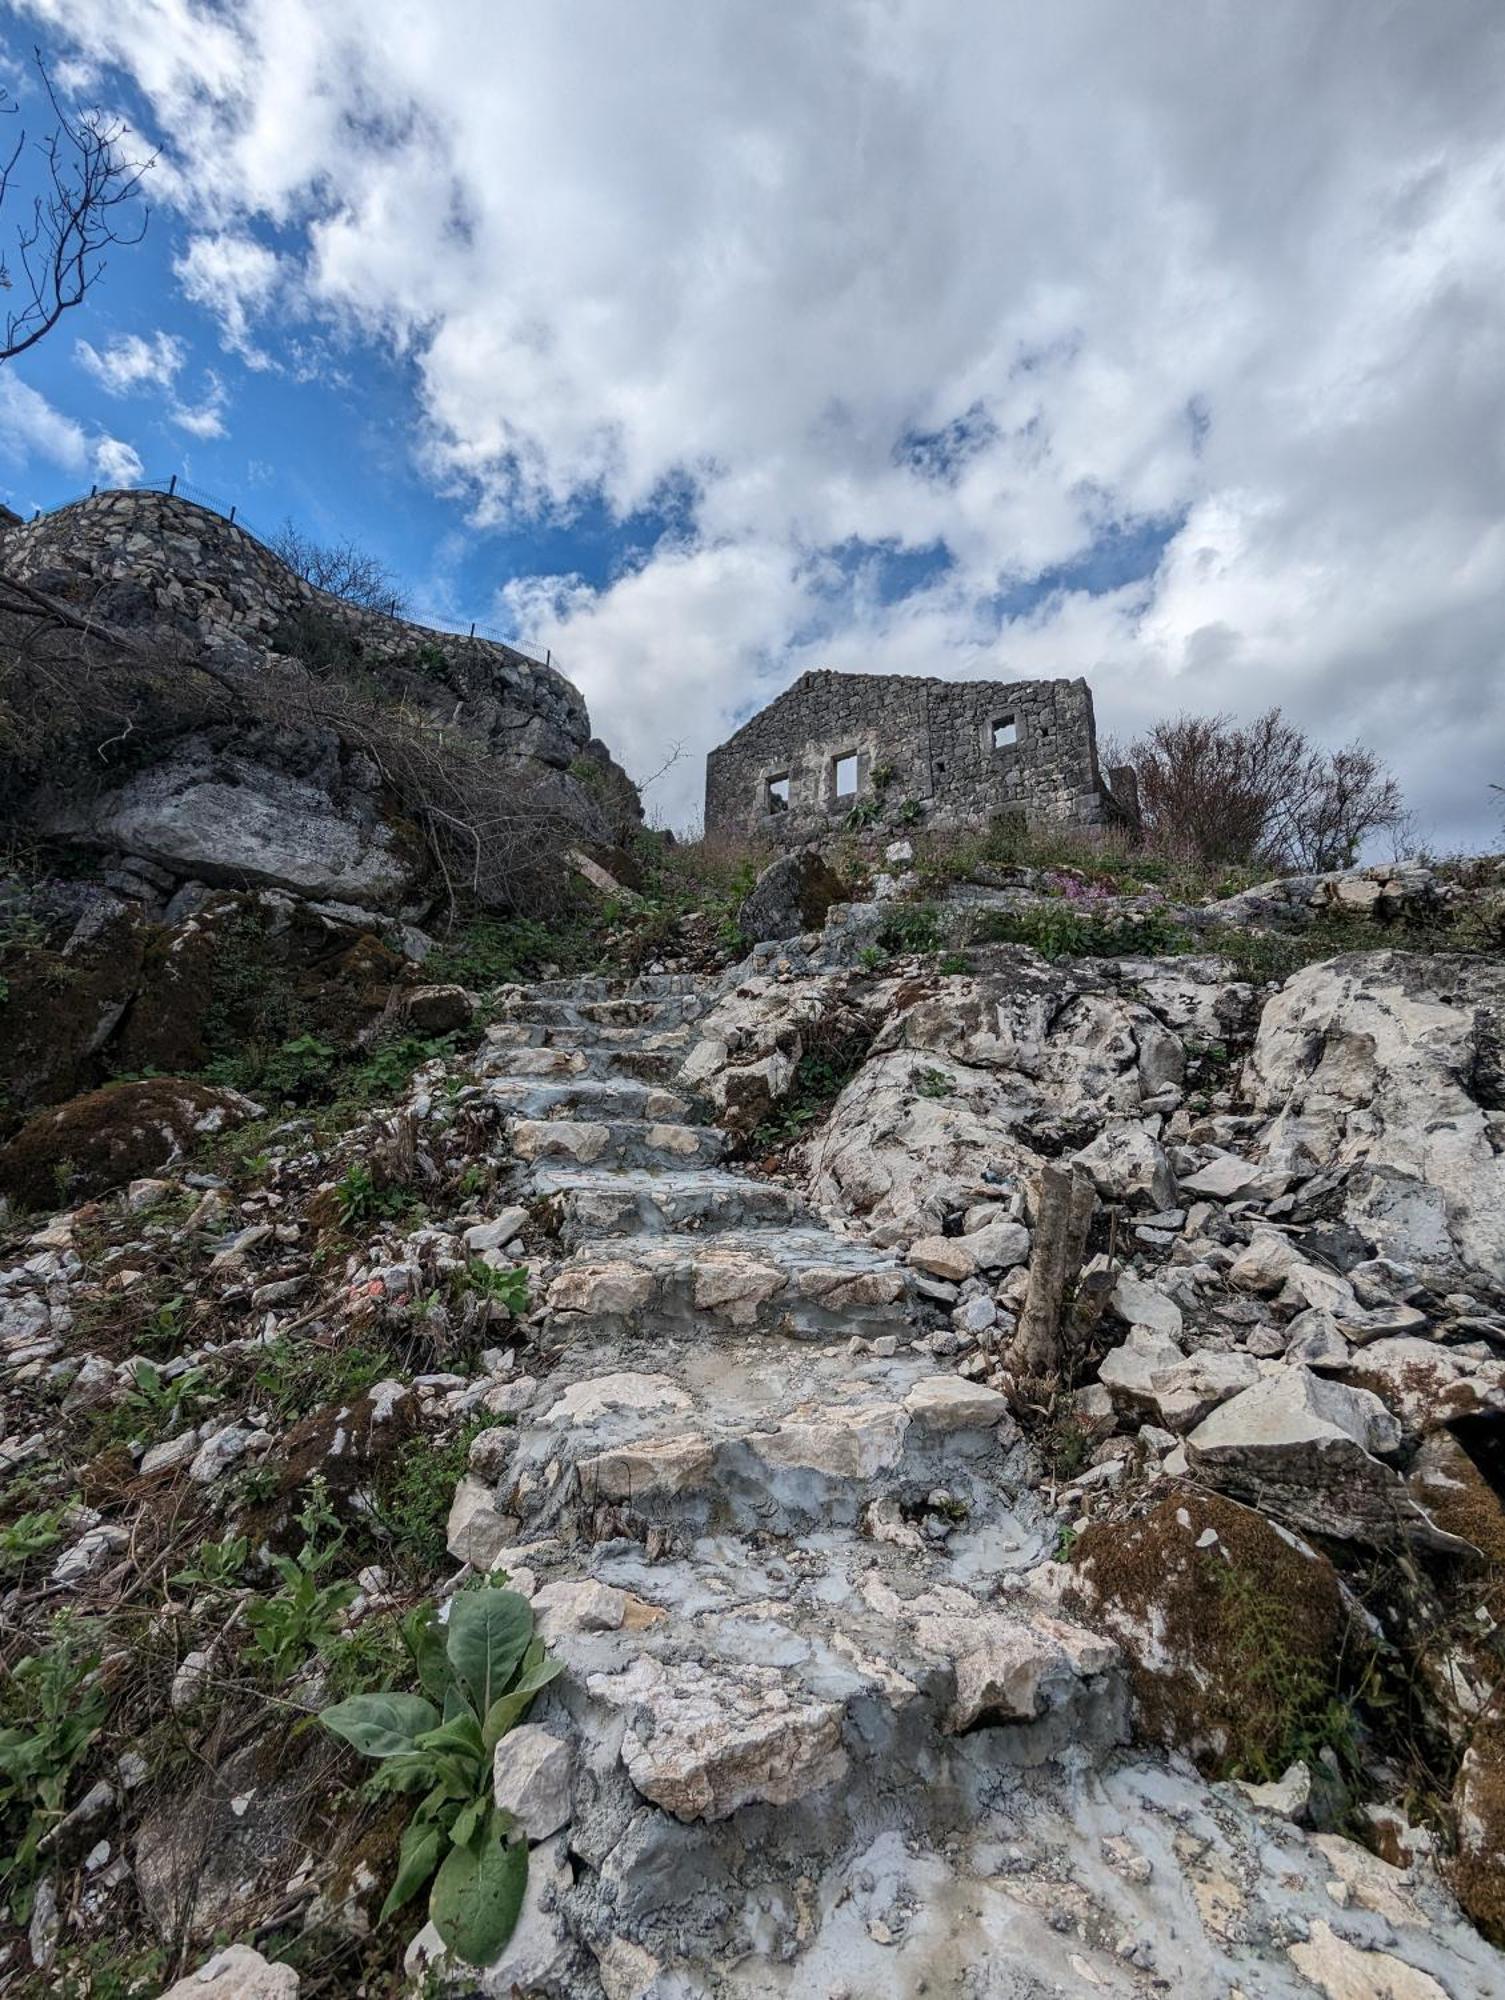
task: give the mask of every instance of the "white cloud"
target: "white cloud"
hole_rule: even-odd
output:
[[[101,432],[91,439],[82,426],[56,409],[42,394],[23,382],[11,366],[0,370],[0,463],[22,469],[36,459],[77,475],[81,483],[92,478],[112,486],[127,486],[139,481],[145,469],[140,458],[131,445]]]
[[[101,352],[82,338],[75,343],[75,358],[111,395],[123,395],[144,388],[170,389],[187,356],[183,341],[168,333],[159,330],[148,337],[133,335],[117,337]]]
[[[174,263],[174,272],[187,298],[209,311],[219,321],[223,344],[255,369],[273,366],[270,356],[251,341],[252,320],[267,309],[278,289],[282,273],[276,255],[247,234],[196,235]]]
[[[12,466],[22,466],[34,456],[63,469],[82,471],[88,460],[88,442],[83,427],[54,408],[42,394],[23,382],[10,365],[0,370],[0,459]]]
[[[131,445],[102,433],[94,442],[92,448],[94,466],[101,484],[116,488],[132,487],[144,476],[144,463]]]
[[[204,392],[196,405],[175,403],[169,413],[172,423],[199,440],[219,439],[228,433],[224,418],[227,396],[223,383],[211,370],[207,376]]]
[[[697,485],[693,522],[646,563],[603,588],[517,585],[507,599],[582,684],[600,732],[642,770],[678,738],[703,751],[752,703],[810,664],[961,674],[1087,673],[1105,723],[1124,730],[1181,705],[1251,712],[1276,699],[1329,741],[1360,732],[1391,758],[1441,838],[1485,835],[1495,823],[1486,785],[1505,727],[1497,637],[1505,604],[1505,118],[1505,31],[1489,0],[1354,11],[1266,0],[1256,36],[1228,10],[1084,0],[1022,10],[983,0],[839,0],[803,10],[732,1],[688,15],[677,0],[415,9],[396,0],[267,0],[206,15],[187,0],[29,0],[29,8],[132,73],[174,151],[166,182],[197,232],[176,269],[186,293],[218,316],[227,346],[265,364],[330,316],[411,357],[423,462],[488,524],[567,507],[589,490],[626,512],[685,476]],[[1073,562],[1114,519],[1182,522],[1148,584],[1095,594],[1064,590],[998,628],[995,593]],[[952,567],[897,604],[828,557],[851,539],[950,549]],[[963,436],[969,449],[929,478],[895,446],[913,432]],[[693,809],[699,771],[679,766],[661,787],[677,816]]]

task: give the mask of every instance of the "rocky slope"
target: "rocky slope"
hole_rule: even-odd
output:
[[[581,1996],[1173,1993],[1481,1998],[1505,1984],[1505,1787],[1498,1720],[1505,1557],[1498,1436],[1505,1391],[1500,960],[1377,949],[1320,962],[1268,987],[1216,956],[1045,958],[1016,945],[873,962],[862,915],[837,907],[823,932],[765,947],[725,975],[543,982],[484,995],[409,991],[420,1017],[472,1023],[348,1130],[195,1096],[149,1154],[102,1164],[88,1200],[14,1215],[0,1276],[0,1534],[9,1724],[49,1744],[50,1802],[0,1790],[7,1835],[36,1837],[3,1885],[14,1904],[0,1975],[13,1991],[159,1992],[207,1960],[190,1993],[389,1992],[428,1973],[456,1991]],[[356,1687],[409,1687],[397,1614],[504,1571],[565,1670],[497,1753],[496,1786],[532,1844],[523,1918],[499,1962],[476,1972],[449,1963],[417,1908],[377,1926],[403,1812],[358,1792],[362,1766],[302,1719]],[[1049,1378],[1023,1360],[1042,1325],[1056,1344]]]

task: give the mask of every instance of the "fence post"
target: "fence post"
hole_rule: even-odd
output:
[[[170,497],[175,494],[177,479],[177,474],[170,477],[168,492]]]
[[[97,497],[98,489],[97,483],[91,486],[91,493],[90,497]]]
[[[236,506],[232,504],[228,518],[231,524],[235,524],[236,510]]]
[[[475,634],[475,621],[470,622],[469,636],[473,641]]]
[[[545,663],[546,667],[551,667],[552,657],[551,648],[546,648],[546,659]]]

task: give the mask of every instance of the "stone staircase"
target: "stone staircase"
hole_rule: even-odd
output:
[[[791,1839],[828,1859],[879,1813],[937,1837],[980,1771],[1100,1754],[1124,1736],[1126,1701],[1113,1646],[1063,1620],[1022,1586],[1022,1573],[1050,1552],[1055,1529],[1033,1493],[1036,1471],[999,1394],[957,1376],[929,1350],[929,1307],[891,1254],[836,1235],[792,1191],[724,1164],[728,1141],[673,1084],[708,989],[668,976],[613,988],[598,981],[547,984],[523,991],[491,1034],[480,1072],[528,1175],[519,1196],[553,1229],[561,1260],[547,1283],[536,1371],[493,1392],[500,1425],[478,1438],[450,1520],[451,1553],[483,1569],[500,1568],[533,1596],[542,1631],[569,1671],[551,1701],[569,1712],[579,1756],[572,1851],[609,1874],[629,1819],[687,1895],[727,1866],[690,1822],[735,1820],[754,1844],[767,1816],[801,1800],[798,1832],[780,1831],[769,1866],[793,1868]],[[740,1879],[758,1874],[748,1847]]]

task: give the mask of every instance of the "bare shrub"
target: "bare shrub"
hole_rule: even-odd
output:
[[[371,761],[393,818],[407,828],[455,900],[464,895],[490,908],[536,915],[551,914],[566,898],[564,853],[581,835],[579,801],[570,780],[526,758],[509,758],[411,704],[378,698],[368,681],[350,682],[281,654],[269,654],[253,667],[227,672],[207,663],[193,639],[154,629],[149,645],[23,582],[0,575],[0,812],[16,811],[41,783],[84,795],[115,782],[137,754],[194,729],[232,721],[328,732]]]
[[[1243,726],[1224,714],[1203,718],[1185,713],[1159,723],[1130,746],[1125,757],[1137,773],[1144,835],[1161,851],[1213,864],[1259,861],[1273,866],[1322,872],[1354,864],[1367,837],[1402,824],[1404,807],[1399,787],[1371,750],[1358,743],[1331,753],[1318,748],[1275,707]]]
[[[393,572],[376,556],[348,540],[329,544],[318,543],[288,519],[267,541],[266,546],[296,574],[316,588],[356,606],[397,616],[407,611],[407,599]]]

